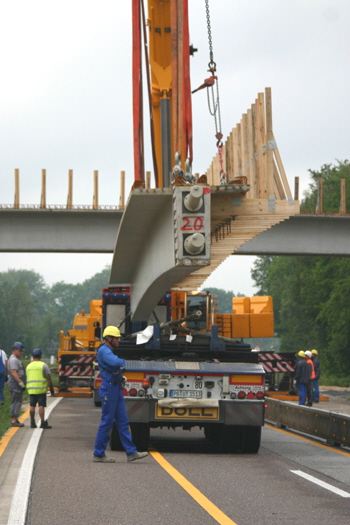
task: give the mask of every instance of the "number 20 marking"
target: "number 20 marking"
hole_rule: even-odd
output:
[[[187,217],[183,217],[182,219],[184,223],[182,227],[181,228],[182,231],[193,231],[191,230],[199,231],[203,229],[203,218],[201,217],[196,217],[192,226],[192,222],[191,218]]]

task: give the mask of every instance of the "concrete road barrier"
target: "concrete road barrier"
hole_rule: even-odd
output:
[[[266,400],[267,407],[265,413],[265,420],[276,423],[281,428],[292,428],[301,432],[324,439],[331,445],[340,446],[350,446],[350,416],[323,410],[312,407],[301,406],[288,402],[271,399]]]

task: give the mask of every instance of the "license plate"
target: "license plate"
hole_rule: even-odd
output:
[[[160,407],[156,402],[155,409],[155,419],[171,420],[175,419],[194,420],[219,421],[219,407]]]
[[[198,390],[170,390],[170,397],[183,398],[195,398],[199,399],[202,398],[202,392]]]

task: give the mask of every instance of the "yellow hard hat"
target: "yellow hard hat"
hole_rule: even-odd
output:
[[[318,351],[316,349],[312,349],[311,352],[312,354],[317,355],[318,355]]]
[[[299,351],[297,355],[300,357],[306,358],[305,357],[305,353],[302,349],[301,351]]]
[[[104,329],[103,334],[103,338],[105,338],[108,336],[117,337],[115,338],[120,338],[121,336],[120,330],[117,327],[113,326],[108,326]]]

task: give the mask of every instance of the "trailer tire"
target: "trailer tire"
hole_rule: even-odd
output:
[[[132,440],[138,451],[145,451],[148,449],[149,445],[150,432],[150,428],[148,423],[130,423],[131,432],[132,436]]]
[[[110,446],[111,450],[115,451],[119,451],[124,450],[120,440],[118,428],[116,424],[114,423],[111,431],[110,438]]]
[[[98,390],[94,390],[93,393],[94,403],[95,407],[101,407],[102,405],[102,403],[99,396],[99,392]]]
[[[244,437],[243,448],[242,452],[247,453],[254,454],[258,453],[260,447],[261,437],[261,426],[247,426],[245,428]]]

